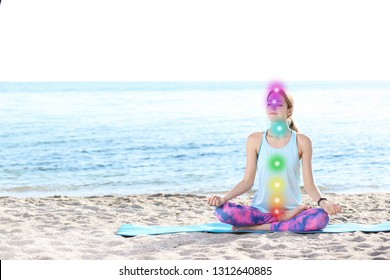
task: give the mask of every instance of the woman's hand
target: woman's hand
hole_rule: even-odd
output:
[[[224,198],[216,195],[214,194],[213,196],[209,197],[207,201],[208,201],[209,206],[214,206],[218,207],[225,203],[226,202]]]
[[[341,206],[336,203],[323,203],[323,207],[322,207],[329,215],[333,215],[341,212]]]

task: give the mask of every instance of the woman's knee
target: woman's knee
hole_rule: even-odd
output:
[[[216,208],[214,213],[218,220],[224,223],[231,224],[237,226],[243,226],[254,225],[254,221],[253,223],[252,218],[250,207],[248,206],[236,204],[232,202],[227,202],[222,205]]]
[[[318,219],[319,221],[319,226],[320,228],[318,229],[322,229],[325,228],[328,224],[330,220],[330,218],[328,214],[324,209],[320,208],[319,209]]]
[[[230,208],[228,202],[225,203],[215,209],[214,214],[220,221],[226,223],[229,218],[230,218],[227,212],[228,208]]]
[[[218,219],[219,217],[223,212],[223,210],[222,206],[218,206],[220,207],[216,207],[214,213],[214,214]]]
[[[305,230],[309,231],[320,230],[324,228],[328,225],[330,218],[328,214],[324,209],[320,208],[317,208],[313,209],[315,212],[311,214],[313,215],[311,219],[308,219]]]

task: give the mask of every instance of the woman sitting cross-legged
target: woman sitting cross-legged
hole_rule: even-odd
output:
[[[273,87],[267,97],[267,116],[271,122],[270,128],[263,132],[255,132],[248,137],[246,150],[247,154],[247,163],[244,178],[229,192],[223,197],[216,195],[208,198],[208,205],[216,206],[215,215],[220,221],[232,225],[234,229],[285,231],[301,232],[319,230],[325,228],[329,222],[329,216],[341,212],[341,207],[336,203],[329,202],[323,197],[314,182],[312,170],[312,144],[309,137],[301,133],[292,119],[293,107],[293,99],[280,87]],[[259,187],[254,197],[252,206],[240,205],[230,202],[230,200],[250,190],[253,186],[257,168],[259,180]],[[302,162],[302,170],[305,192],[320,206],[315,208],[302,204],[302,194],[300,188],[300,162]]]

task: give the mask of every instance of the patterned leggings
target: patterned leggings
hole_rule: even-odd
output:
[[[271,213],[263,213],[255,207],[236,204],[232,202],[227,202],[215,209],[215,215],[221,222],[235,226],[249,226],[265,224],[271,224],[271,231],[283,231],[302,232],[319,230],[325,228],[329,222],[329,215],[321,208],[313,208],[306,210],[289,220],[278,222],[277,216]]]

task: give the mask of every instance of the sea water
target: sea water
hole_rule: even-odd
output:
[[[243,178],[246,162],[246,140],[251,133],[267,129],[269,125],[264,106],[267,82],[161,82],[115,83],[86,83],[0,83],[0,196],[33,196],[70,195],[74,196],[143,194],[148,193],[191,193],[198,194],[225,193],[233,187]],[[313,145],[313,171],[316,184],[325,192],[345,193],[374,192],[390,192],[390,99],[390,83],[360,82],[286,82],[288,92],[295,97],[294,117],[303,133],[311,137]],[[258,184],[256,180],[254,190]]]

